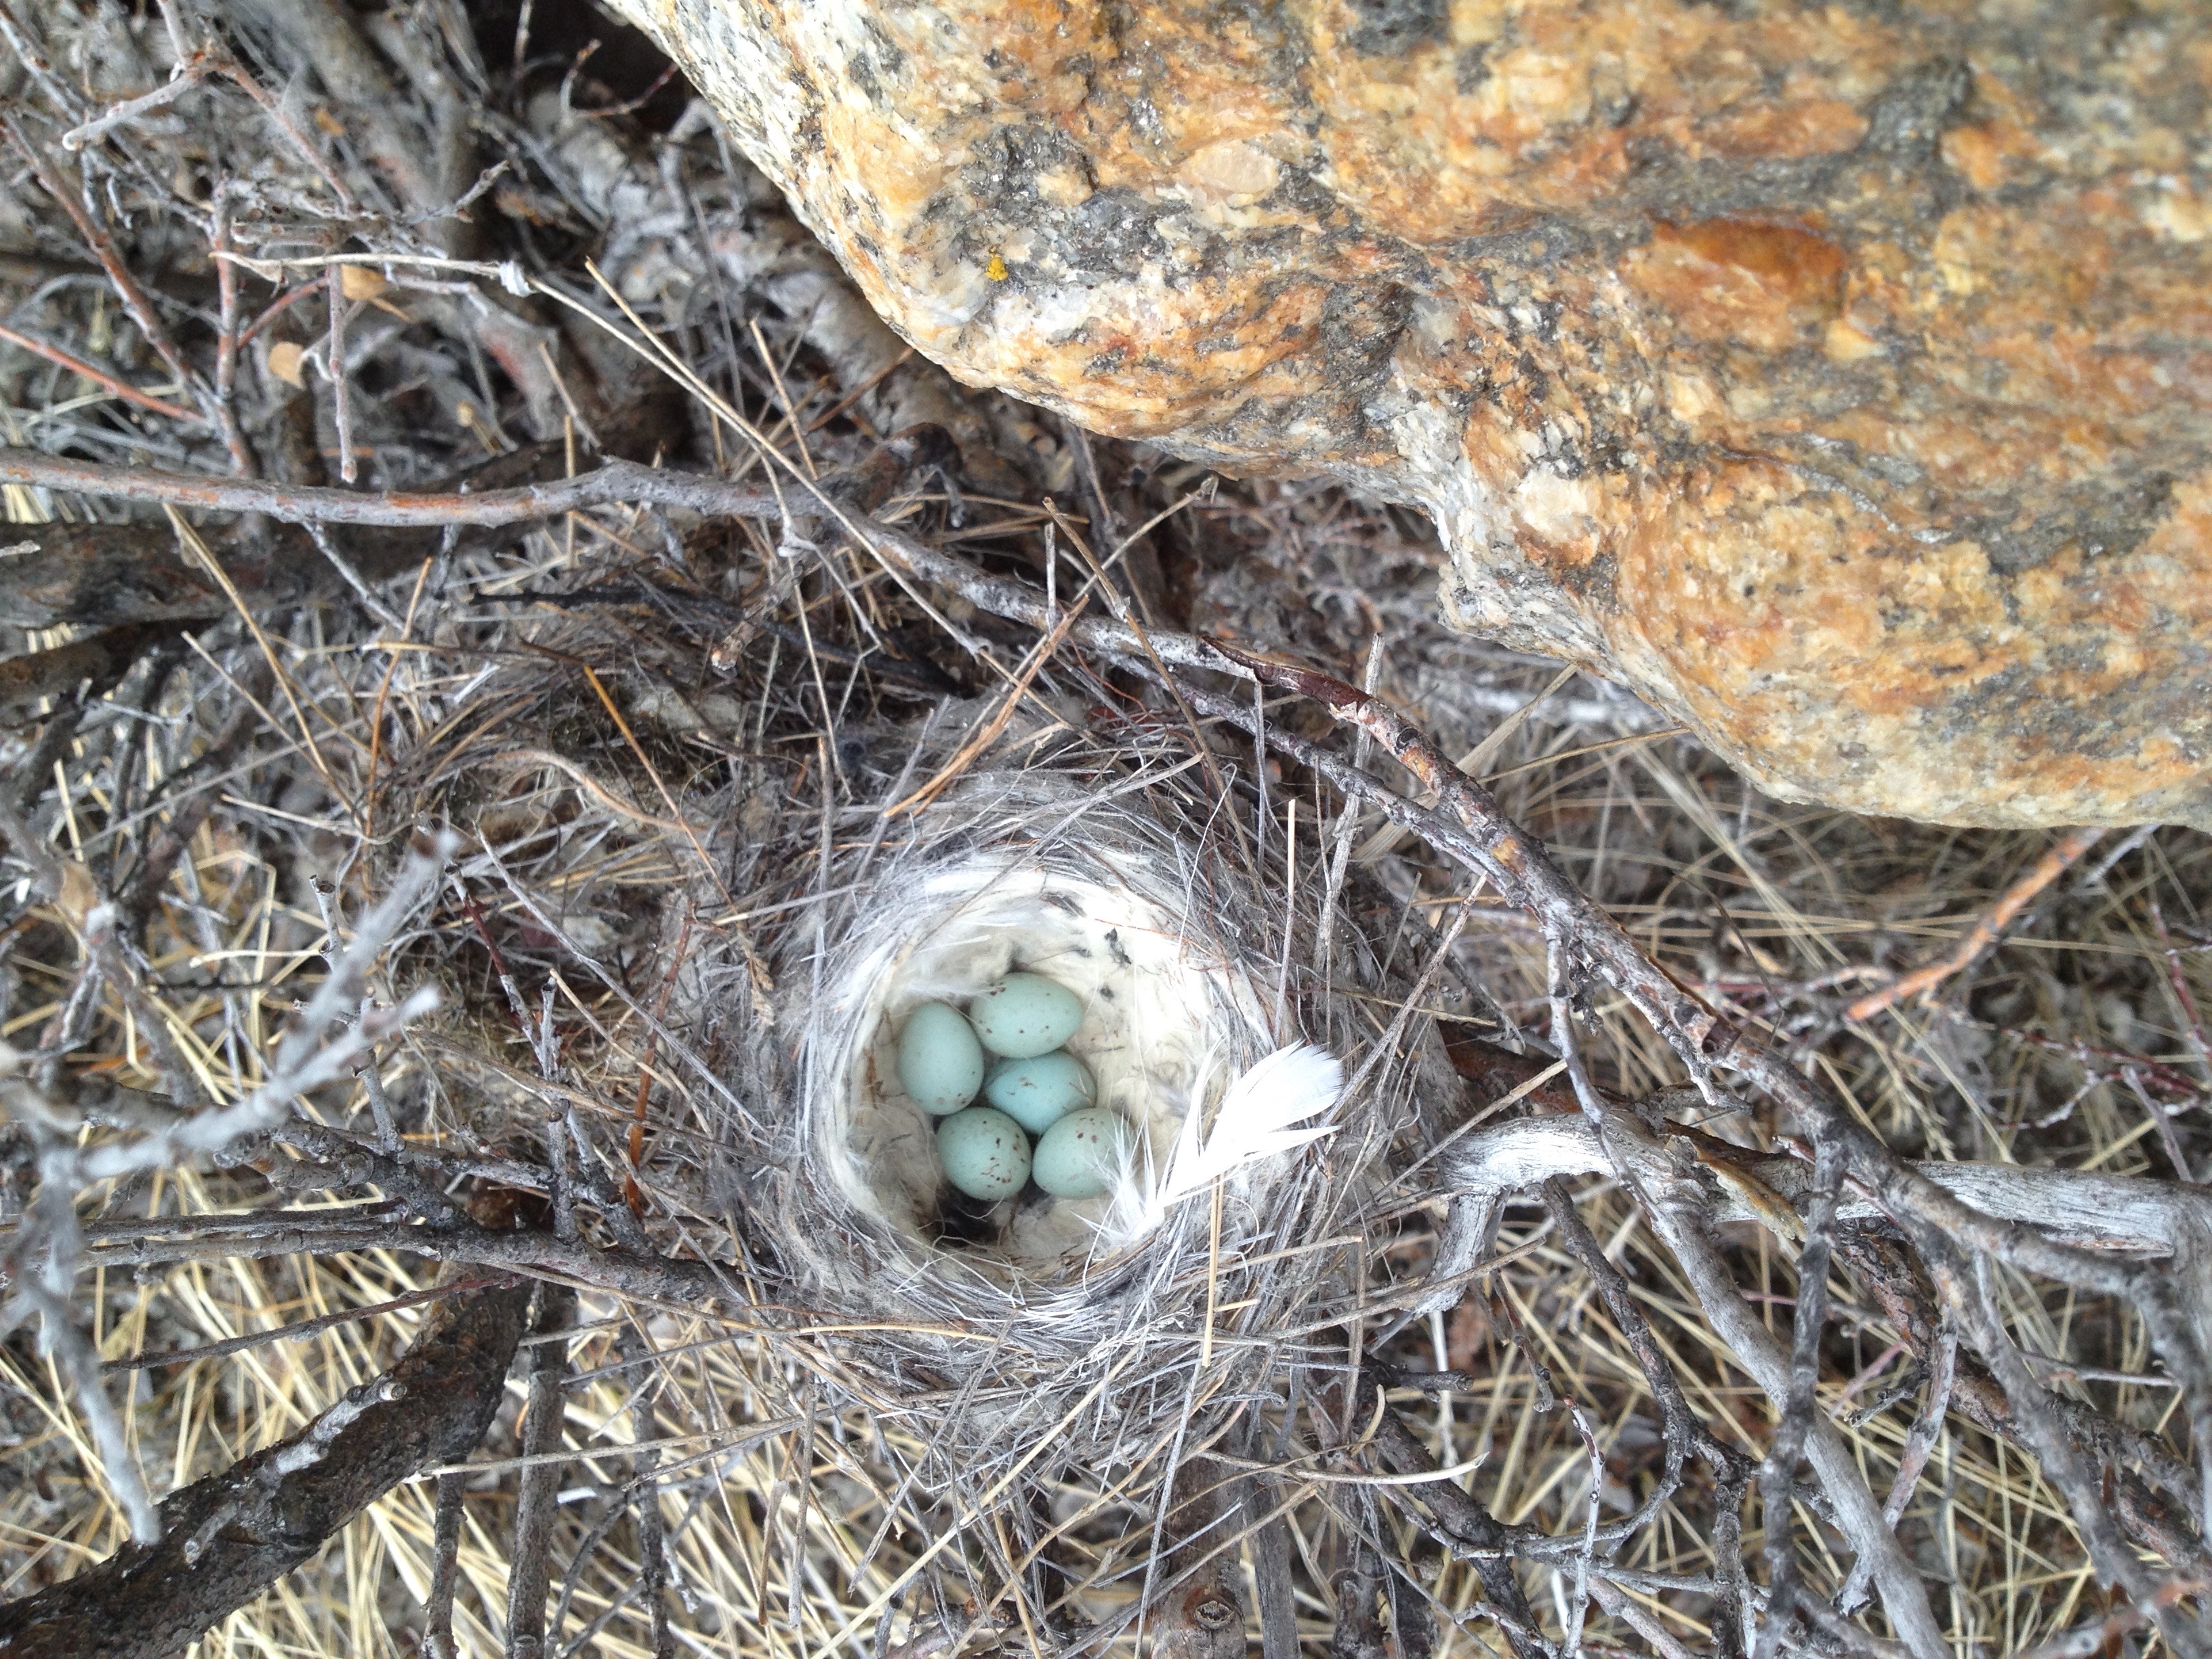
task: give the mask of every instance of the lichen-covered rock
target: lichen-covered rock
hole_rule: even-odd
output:
[[[896,328],[958,375],[1237,469],[1324,471],[1429,509],[1455,558],[1443,604],[1462,627],[1597,666],[1680,715],[1771,792],[1877,812],[1996,825],[2212,819],[2212,12],[2202,0],[623,0],[672,52]]]

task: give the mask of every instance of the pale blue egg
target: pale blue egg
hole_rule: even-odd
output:
[[[995,1054],[1018,1060],[1040,1056],[1062,1046],[1073,1036],[1083,1017],[1082,1001],[1066,987],[1036,974],[1012,972],[975,999],[969,1007],[969,1018],[985,1048]]]
[[[984,1087],[984,1098],[993,1106],[1012,1116],[1033,1135],[1042,1133],[1067,1111],[1090,1105],[1097,1097],[1096,1084],[1087,1066],[1078,1058],[1061,1050],[1028,1059],[1001,1060],[989,1071]]]
[[[944,1118],[938,1127],[937,1141],[941,1166],[949,1182],[964,1194],[987,1201],[1006,1198],[1020,1190],[1030,1176],[1031,1163],[1030,1142],[1020,1125],[1005,1113],[988,1107],[972,1107]]]
[[[903,1089],[923,1111],[939,1115],[957,1112],[975,1098],[984,1081],[986,1060],[975,1032],[958,1010],[939,1000],[921,1004],[908,1015],[897,1042],[896,1071]]]
[[[1063,1198],[1090,1198],[1103,1194],[1115,1181],[1124,1161],[1131,1132],[1127,1122],[1110,1109],[1091,1108],[1069,1112],[1050,1126],[1037,1142],[1030,1169],[1037,1185],[1047,1193]]]

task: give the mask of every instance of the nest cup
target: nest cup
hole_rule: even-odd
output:
[[[838,1375],[921,1433],[915,1454],[933,1489],[990,1501],[1078,1470],[1085,1482],[1119,1470],[1146,1491],[1164,1436],[1210,1434],[1230,1401],[1281,1398],[1288,1376],[1315,1362],[1312,1336],[1355,1304],[1371,1258],[1349,1243],[1386,1191],[1388,1149],[1419,1126],[1421,1094],[1443,1100],[1456,1084],[1427,1039],[1364,1065],[1378,1028],[1360,993],[1411,995],[1358,918],[1388,909],[1352,876],[1340,898],[1331,875],[1343,844],[1314,834],[1263,846],[1230,821],[1249,803],[1143,726],[1102,733],[1024,714],[928,806],[910,816],[882,810],[954,757],[959,725],[944,714],[908,735],[906,778],[881,780],[870,797],[783,814],[781,831],[750,842],[747,890],[819,895],[771,906],[757,973],[730,949],[693,955],[697,1041],[719,1054],[714,1087],[728,1111],[716,1147],[735,1243],[758,1294],[805,1331],[836,1331]],[[1136,1128],[1125,1179],[1101,1200],[1056,1200],[1029,1189],[963,1231],[935,1154],[935,1123],[900,1088],[894,1056],[903,1021],[923,1001],[964,1003],[1015,967],[1067,985],[1085,1011],[1070,1046],[1094,1070],[1101,1101]],[[1248,1157],[1171,1199],[1194,1115],[1209,1156],[1228,1100],[1279,1050],[1308,1039],[1331,1048],[1361,1080],[1337,1099],[1326,1139],[1280,1152],[1243,1142]]]
[[[821,985],[804,1003],[797,1127],[811,1219],[781,1242],[805,1262],[815,1291],[845,1308],[908,1316],[1032,1316],[1044,1328],[1068,1328],[1071,1312],[1103,1313],[1165,1222],[1142,1202],[1191,1110],[1207,1110],[1230,1079],[1276,1047],[1258,988],[1268,979],[1255,900],[1222,889],[1223,873],[1129,791],[1094,794],[1067,777],[1032,770],[972,775],[911,823],[904,846],[864,852],[847,879],[855,889],[825,926]],[[1122,1180],[1099,1199],[1054,1199],[1032,1188],[978,1215],[955,1198],[939,1170],[933,1119],[904,1094],[894,1064],[899,1031],[915,1006],[934,999],[961,1006],[1013,969],[1038,973],[1071,988],[1084,1003],[1082,1024],[1066,1046],[1092,1070],[1099,1100],[1135,1128]]]

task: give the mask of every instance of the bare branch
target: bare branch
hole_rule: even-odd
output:
[[[1844,1011],[1844,1019],[1862,1022],[1917,994],[1923,994],[1966,969],[1997,944],[2007,928],[2034,899],[2097,844],[2106,833],[2100,827],[2069,830],[2005,891],[1984,915],[1978,917],[1958,945],[1939,957],[1857,999]]]
[[[1707,1232],[1711,1218],[1692,1166],[1685,1170],[1628,1113],[1607,1111],[1603,1146],[1586,1120],[1533,1120],[1472,1136],[1446,1157],[1446,1171],[1461,1191],[1507,1191],[1533,1184],[1531,1164],[1515,1156],[1532,1150],[1532,1124],[1547,1132],[1538,1146],[1555,1162],[1538,1176],[1624,1170],[1647,1201],[1646,1213],[1683,1270],[1714,1332],[1778,1409],[1786,1409],[1792,1389],[1790,1359],[1741,1297]],[[1918,1659],[1938,1659],[1947,1648],[1927,1601],[1921,1580],[1887,1528],[1845,1441],[1825,1416],[1814,1414],[1808,1426],[1808,1451],[1841,1529],[1856,1553],[1874,1562],[1873,1576],[1892,1622]],[[1571,1147],[1580,1147],[1580,1169],[1556,1167],[1558,1156]]]
[[[167,1659],[276,1579],[311,1558],[327,1537],[369,1503],[420,1468],[462,1457],[476,1445],[499,1405],[504,1374],[520,1339],[528,1290],[508,1285],[471,1291],[443,1303],[391,1371],[356,1390],[301,1433],[170,1496],[160,1507],[164,1532],[158,1543],[134,1542],[100,1565],[33,1596],[0,1607],[0,1644],[13,1659]]]
[[[1759,1659],[1771,1659],[1790,1624],[1799,1590],[1793,1544],[1792,1498],[1795,1474],[1813,1424],[1833,1228],[1842,1181],[1842,1150],[1831,1138],[1818,1148],[1812,1203],[1799,1261],[1788,1388],[1776,1434],[1759,1472],[1769,1575],[1768,1619],[1758,1647]],[[1871,1568],[1871,1558],[1863,1550],[1860,1561]],[[1894,1518],[1884,1515],[1885,1528]]]
[[[574,1310],[574,1295],[562,1286],[541,1285],[539,1311],[532,1334],[539,1340],[533,1347],[525,1416],[522,1452],[524,1459],[512,1547],[507,1608],[507,1652],[509,1659],[540,1659],[546,1644],[545,1602],[550,1583],[551,1531],[559,1514],[557,1495],[562,1464],[554,1455],[562,1443],[563,1409],[562,1385],[568,1370],[567,1332]]]
[[[0,448],[0,481],[103,496],[222,511],[261,513],[286,522],[423,526],[508,525],[611,504],[635,503],[733,517],[781,517],[782,509],[776,498],[702,475],[666,472],[627,461],[611,460],[592,471],[557,482],[479,492],[365,494],[344,489],[173,472],[73,460],[18,448]]]

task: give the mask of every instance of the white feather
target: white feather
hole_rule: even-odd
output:
[[[1226,1090],[1215,1116],[1212,1132],[1200,1142],[1200,1111],[1194,1108],[1187,1117],[1152,1206],[1156,1212],[1255,1160],[1292,1151],[1334,1130],[1334,1124],[1307,1122],[1334,1108],[1343,1087],[1343,1066],[1336,1056],[1312,1044],[1298,1043],[1276,1050],[1252,1066]]]

